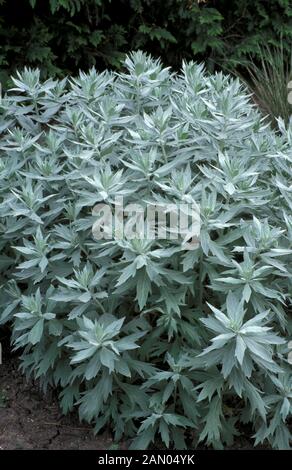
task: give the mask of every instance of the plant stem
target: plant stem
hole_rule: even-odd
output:
[[[203,282],[203,252],[202,248],[200,248],[201,252],[200,254],[199,267],[199,304],[200,310],[202,310],[203,304],[203,289],[204,291]]]

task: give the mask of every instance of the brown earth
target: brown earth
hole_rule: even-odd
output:
[[[80,424],[75,413],[64,417],[61,413],[56,398],[49,393],[45,397],[35,383],[26,381],[18,369],[18,362],[16,358],[9,359],[0,366],[0,450],[25,449],[66,449],[95,450],[119,448],[126,448],[122,445],[116,446],[109,435],[103,434],[95,437],[90,426]]]

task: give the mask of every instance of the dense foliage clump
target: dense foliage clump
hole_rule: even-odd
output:
[[[185,63],[180,74],[173,74],[158,61],[137,51],[126,58],[124,73],[97,72],[93,69],[72,79],[40,81],[38,70],[26,70],[13,79],[14,88],[2,99],[0,125],[0,226],[1,268],[0,323],[11,323],[13,346],[20,351],[23,372],[40,380],[44,388],[52,386],[59,390],[61,406],[65,413],[78,406],[80,418],[93,423],[97,432],[109,424],[116,438],[133,437],[133,447],[144,448],[160,437],[166,446],[178,448],[203,442],[216,448],[229,444],[248,422],[256,444],[266,441],[277,448],[288,448],[291,437],[288,424],[291,418],[292,380],[288,343],[291,336],[291,292],[292,194],[291,189],[292,129],[280,122],[276,133],[252,104],[240,82],[220,73],[208,75],[201,64]],[[92,227],[96,220],[92,207],[102,202],[112,206],[119,195],[127,204],[138,202],[144,206],[161,202],[171,204],[198,203],[201,211],[200,245],[188,251],[180,239],[93,238]]]
[[[210,70],[220,64],[231,68],[246,61],[250,56],[259,57],[258,45],[278,46],[282,39],[285,51],[290,54],[292,38],[292,6],[290,0],[128,0],[21,0],[0,0],[0,79],[5,82],[10,73],[17,68],[29,65],[41,68],[43,75],[48,76],[77,73],[79,68],[84,69],[95,65],[100,71],[109,66],[119,68],[121,56],[132,50],[142,49],[162,58],[167,64],[179,69],[182,60],[204,60]]]

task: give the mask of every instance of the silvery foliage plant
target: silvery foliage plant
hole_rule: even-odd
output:
[[[240,82],[220,73],[208,76],[203,66],[193,63],[183,64],[181,74],[175,74],[147,55],[137,51],[126,58],[123,73],[89,71],[71,79],[41,81],[39,71],[26,69],[13,79],[14,87],[2,98],[0,128],[0,170],[1,324],[11,324],[13,346],[21,355],[21,368],[28,375],[39,380],[44,389],[56,387],[64,413],[77,408],[81,419],[93,423],[96,433],[109,425],[116,439],[132,439],[132,448],[145,448],[161,439],[165,446],[180,449],[189,446],[204,445],[220,448],[231,445],[235,436],[248,433],[256,445],[262,443],[278,448],[288,448],[291,437],[288,424],[292,413],[292,378],[288,344],[291,339],[292,209],[291,167],[292,159],[292,126],[287,128],[279,119],[277,132],[273,130],[251,102]],[[179,239],[106,238],[96,240],[92,234],[94,205],[101,202],[112,205],[116,196],[123,196],[125,203],[154,204],[158,202],[177,204],[193,201],[200,205],[201,218],[200,244],[195,250],[186,250]]]

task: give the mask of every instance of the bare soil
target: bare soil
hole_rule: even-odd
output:
[[[65,449],[96,450],[117,448],[109,435],[103,434],[95,437],[91,427],[80,423],[76,414],[63,416],[58,405],[57,399],[51,394],[44,395],[39,389],[38,385],[32,382],[27,382],[18,369],[18,362],[16,358],[10,358],[0,366],[0,450],[33,449]],[[125,448],[121,443],[118,448]]]

